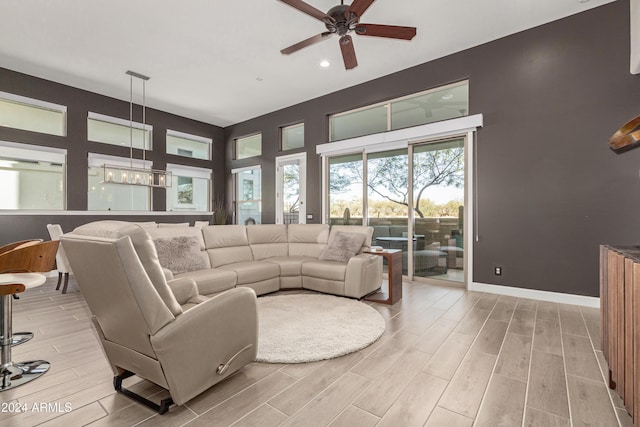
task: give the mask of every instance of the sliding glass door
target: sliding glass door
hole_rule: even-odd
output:
[[[412,198],[414,239],[422,244],[415,246],[412,256],[414,277],[426,277],[464,283],[464,250],[463,239],[464,233],[465,165],[465,138],[449,140],[415,145],[411,146],[412,156]]]

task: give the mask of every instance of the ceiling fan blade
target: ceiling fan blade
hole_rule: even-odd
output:
[[[316,35],[304,40],[290,46],[286,48],[281,50],[281,53],[287,55],[295,52],[308,46],[312,45],[321,41],[333,34],[329,32],[323,32],[323,33]]]
[[[301,0],[280,0],[296,9],[313,17],[324,22],[327,21],[336,22],[332,17]]]
[[[342,54],[345,67],[347,70],[355,68],[358,65],[352,39],[349,35],[345,35],[340,38],[339,42]]]
[[[397,26],[373,24],[358,24],[355,29],[356,34],[367,36],[391,38],[399,39],[410,40],[416,35],[416,27]]]
[[[364,12],[370,7],[374,0],[354,0],[349,7],[345,13],[345,16],[348,20],[350,12],[354,14],[358,17],[361,17]]]

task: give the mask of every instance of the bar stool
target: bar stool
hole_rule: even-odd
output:
[[[11,389],[31,381],[48,371],[50,364],[43,360],[34,360],[23,362],[12,362],[12,356],[13,336],[12,331],[12,303],[15,296],[28,288],[39,286],[46,282],[46,277],[41,273],[53,270],[55,260],[55,256],[59,244],[58,240],[48,242],[30,242],[0,254],[0,334],[0,392]]]
[[[24,240],[10,243],[0,247],[0,254],[10,251],[19,247],[25,247],[35,243],[42,242],[42,239],[27,239],[29,240]],[[15,346],[22,344],[28,341],[33,338],[33,332],[15,332],[12,336],[12,345]],[[14,298],[18,298],[16,295]]]

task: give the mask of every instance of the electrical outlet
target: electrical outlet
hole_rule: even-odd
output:
[[[502,267],[500,267],[496,266],[495,268],[494,266],[494,274],[499,276],[502,275]]]

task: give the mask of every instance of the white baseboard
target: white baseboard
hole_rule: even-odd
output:
[[[468,291],[475,291],[512,296],[516,297],[534,299],[559,303],[577,305],[596,308],[600,308],[600,298],[579,295],[522,288],[473,282],[468,287]]]

